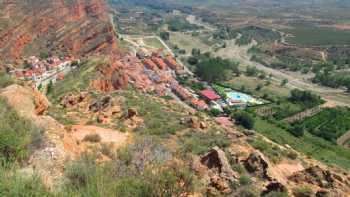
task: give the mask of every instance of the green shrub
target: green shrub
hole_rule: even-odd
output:
[[[251,186],[244,186],[246,187],[242,187],[237,190],[233,195],[235,197],[258,197],[259,195],[257,191],[256,192],[256,188],[254,188]]]
[[[41,139],[42,133],[40,129],[34,126],[31,122],[20,117],[18,115],[7,103],[4,99],[0,98],[0,158],[3,165],[12,163],[16,161],[19,161],[27,157],[31,153],[30,147],[37,147],[41,143]]]
[[[0,71],[0,88],[4,88],[14,83],[13,79],[8,75],[5,73]]]
[[[291,129],[288,130],[295,136],[298,137],[302,137],[304,135],[305,131],[305,127],[303,125],[298,124],[294,125]]]
[[[101,141],[101,138],[99,134],[89,134],[85,136],[83,140],[84,141],[93,143],[97,143]]]
[[[224,148],[230,145],[230,139],[224,133],[220,133],[215,131],[210,131],[207,133],[197,132],[193,131],[193,132],[188,133],[182,138],[183,148],[183,152],[191,152],[195,154],[202,154],[207,153],[212,147],[217,146],[221,148]]]
[[[45,188],[39,177],[35,176],[24,177],[17,174],[16,169],[17,168],[11,168],[11,170],[0,168],[0,196],[13,197],[45,197],[54,196],[54,195],[49,193]]]
[[[311,188],[310,188],[306,186],[301,186],[303,187],[298,187],[293,189],[293,193],[295,197],[311,197],[315,194],[314,193]]]
[[[125,178],[117,181],[115,188],[115,196],[118,197],[151,197],[153,192],[153,188],[147,183],[143,180],[132,177],[133,178],[128,177],[130,178]]]
[[[218,109],[214,108],[210,110],[210,114],[213,116],[219,116],[222,112]]]
[[[232,164],[230,161],[231,165],[232,171],[233,169],[236,173],[237,172],[242,175],[242,174],[246,173],[246,170],[243,165],[239,164]]]
[[[251,180],[249,176],[245,175],[241,176],[239,179],[239,183],[244,186],[250,185],[251,184]]]
[[[272,162],[277,163],[280,161],[282,157],[285,153],[278,147],[267,142],[262,139],[258,138],[247,141],[253,146],[253,147],[259,150],[267,156]]]
[[[237,112],[233,114],[233,118],[235,119],[235,124],[240,125],[246,128],[247,129],[253,129],[255,120],[254,119],[251,114],[241,111],[243,112]]]
[[[146,196],[179,196],[180,194],[193,191],[195,180],[194,175],[191,171],[188,166],[182,165],[171,166],[171,162],[168,162],[171,157],[158,141],[148,136],[144,137],[136,138],[135,143],[118,150],[117,156],[110,161],[102,164],[96,164],[96,159],[97,155],[83,155],[80,160],[72,162],[65,170],[65,175],[67,181],[61,193],[65,196]]]
[[[267,193],[269,194],[264,195],[264,197],[288,197],[288,194],[285,192],[281,192],[273,191],[271,192]]]
[[[294,160],[298,158],[298,154],[294,151],[288,151],[287,153],[287,157],[290,159]]]

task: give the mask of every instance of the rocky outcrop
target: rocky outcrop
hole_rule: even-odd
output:
[[[69,93],[60,98],[60,104],[65,108],[71,108],[82,102],[87,98],[88,94],[87,92],[82,92],[78,93]]]
[[[95,113],[103,110],[107,108],[112,106],[114,102],[112,97],[110,96],[106,96],[102,98],[93,102],[90,106],[89,104],[89,111],[93,112]]]
[[[35,89],[34,88],[33,92],[35,107],[35,113],[38,115],[43,115],[48,109],[50,104],[48,100],[45,96],[41,94],[41,92]]]
[[[244,165],[248,172],[253,174],[258,177],[269,180],[272,180],[270,176],[268,174],[268,166],[269,168],[268,162],[263,155],[259,152],[254,152],[249,155],[249,157],[244,161]]]
[[[194,170],[198,172],[202,176],[204,181],[207,186],[207,192],[212,195],[227,194],[232,192],[230,187],[230,183],[238,182],[239,174],[232,170],[224,151],[217,147],[212,148],[209,152],[199,159],[194,158],[193,165]]]
[[[230,188],[229,184],[226,180],[221,177],[217,175],[215,175],[210,178],[210,184],[207,190],[208,190],[208,193],[212,195],[219,195],[220,193],[223,194],[228,194],[232,192],[231,188]]]
[[[201,158],[201,163],[206,166],[210,169],[217,169],[220,175],[221,176],[226,178],[230,180],[234,180],[238,178],[239,176],[237,173],[232,170],[224,151],[222,150],[218,147],[214,147],[213,149]]]
[[[98,77],[90,82],[90,88],[98,91],[105,92],[110,92],[114,90],[118,90],[123,89],[127,87],[129,83],[129,73],[127,73],[127,69],[126,66],[128,65],[123,64],[120,60],[111,58],[107,64],[101,66],[97,69],[97,73]]]
[[[5,26],[0,26],[0,44],[1,48],[0,55],[1,59],[14,60],[18,59],[23,56],[38,55],[41,50],[49,51],[54,53],[59,52],[76,56],[99,52],[109,53],[117,50],[117,39],[113,27],[109,19],[107,5],[105,0],[72,0],[68,1],[54,0],[27,0],[25,1],[5,1],[0,4],[0,17],[3,24],[8,24]],[[6,10],[6,12],[1,11]]]
[[[272,192],[278,192],[285,193],[287,192],[287,188],[282,184],[276,181],[274,181],[270,183],[266,186],[266,188],[261,194],[261,196],[263,196],[267,195]]]
[[[322,169],[322,168],[318,166],[314,166],[309,168],[308,168],[303,171],[297,173],[291,176],[289,179],[297,183],[307,183],[320,186],[319,187],[325,188],[334,186],[335,180],[333,175],[330,171]]]
[[[326,190],[321,190],[316,193],[316,197],[330,197],[330,192]]]
[[[138,115],[137,109],[135,108],[129,108],[128,111],[127,115],[127,119],[130,119]]]

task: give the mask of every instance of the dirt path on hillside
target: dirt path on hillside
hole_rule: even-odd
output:
[[[350,130],[343,135],[337,139],[337,144],[343,146],[345,146],[348,141],[350,141]]]
[[[80,141],[83,141],[86,136],[96,134],[100,136],[102,144],[103,143],[113,143],[116,147],[121,146],[126,144],[129,138],[129,136],[127,133],[123,133],[115,130],[102,128],[101,127],[93,126],[78,125],[74,125],[71,129],[72,133],[71,133],[73,137]]]

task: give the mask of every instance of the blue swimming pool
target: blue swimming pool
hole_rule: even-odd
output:
[[[232,90],[230,90],[226,92],[227,99],[228,103],[242,103],[254,105],[259,105],[264,103],[264,101],[255,98],[247,94],[239,92]]]
[[[236,101],[247,102],[251,101],[253,98],[254,100],[254,98],[246,94],[234,91],[229,91],[231,92],[227,92],[227,94],[226,94],[228,98]]]

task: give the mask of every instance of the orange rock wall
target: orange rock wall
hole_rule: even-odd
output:
[[[117,48],[117,39],[108,15],[108,7],[105,0],[28,0],[24,1],[6,1],[0,2],[0,58],[15,60],[22,58],[22,56],[36,55],[43,50],[55,53],[60,53],[69,54],[77,56],[99,52],[118,53]]]

